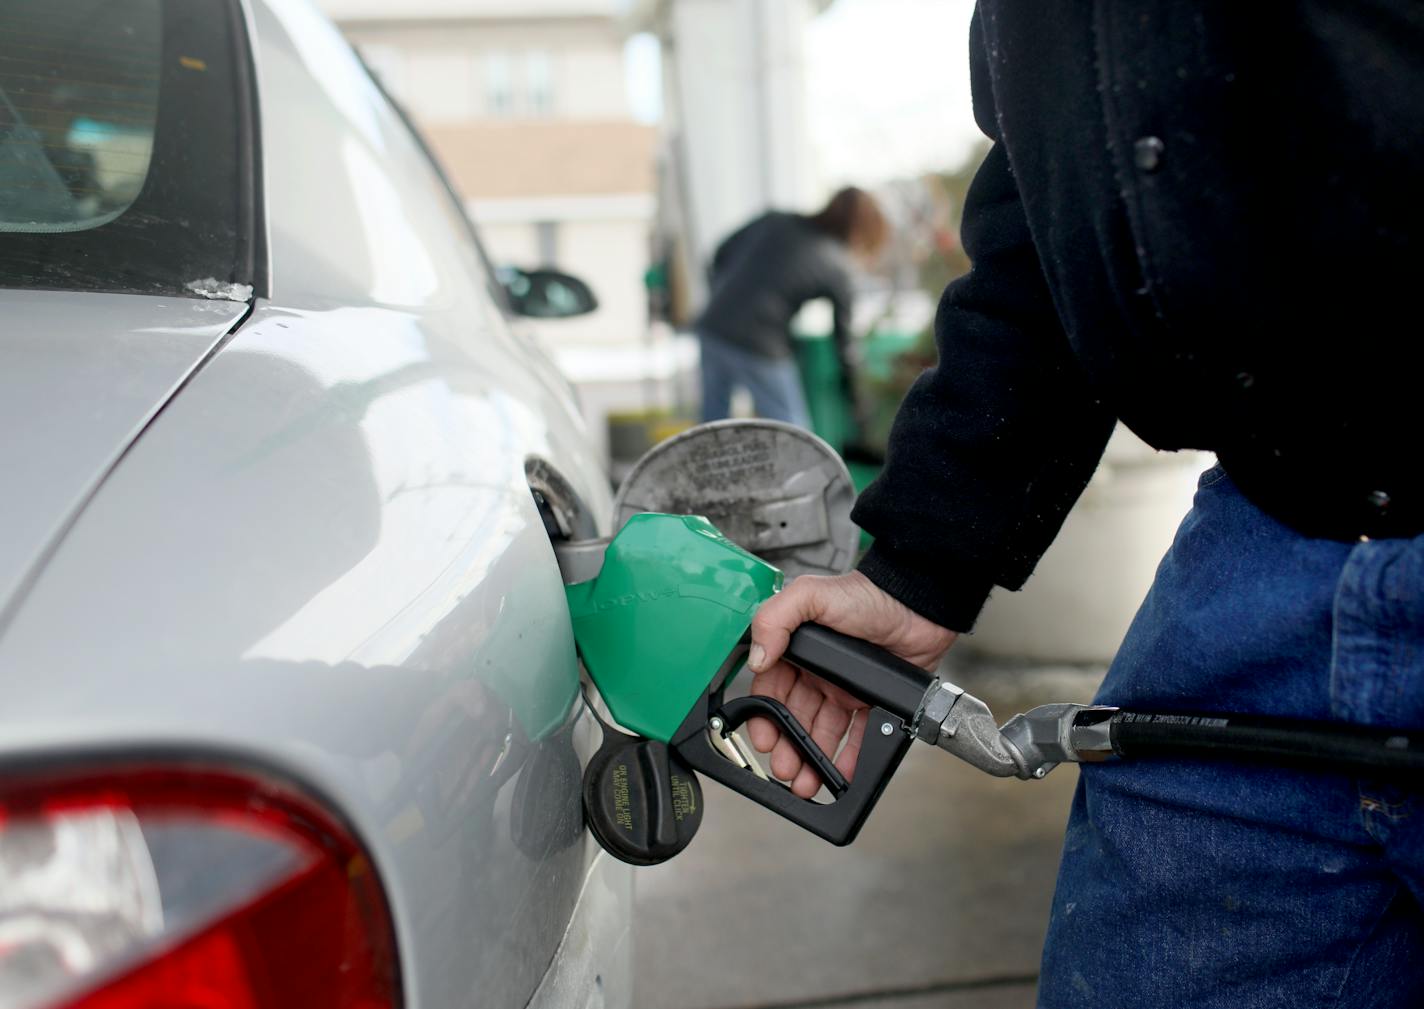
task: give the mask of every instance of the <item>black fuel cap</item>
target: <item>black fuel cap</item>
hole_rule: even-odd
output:
[[[664,743],[606,730],[604,743],[584,771],[583,792],[585,816],[590,829],[603,848],[618,859],[636,865],[645,866],[663,863],[685,849],[699,828],[703,813],[700,783],[690,768]]]

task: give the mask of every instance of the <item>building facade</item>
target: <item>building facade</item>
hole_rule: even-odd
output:
[[[540,324],[541,334],[557,354],[563,349],[632,344],[643,338],[647,322],[643,277],[649,261],[649,242],[654,210],[656,128],[635,122],[629,109],[623,67],[624,28],[613,0],[318,0],[382,82],[419,125],[478,225],[492,259],[499,264],[558,267],[588,282],[599,298],[600,310],[583,318]]]

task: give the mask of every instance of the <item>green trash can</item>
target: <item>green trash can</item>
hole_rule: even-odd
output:
[[[824,334],[795,333],[793,343],[814,432],[839,452],[860,436],[851,408],[842,391],[841,369],[832,338]],[[914,333],[876,330],[861,342],[861,393],[865,395],[865,384],[889,383],[893,377],[897,360],[916,346],[918,338]],[[878,404],[891,413],[898,404]]]
[[[825,334],[794,333],[794,349],[814,432],[840,453],[859,436],[856,420],[842,390],[842,370],[832,339]],[[862,379],[874,382],[890,382],[897,358],[914,348],[917,342],[917,335],[890,331],[875,331],[862,342]],[[879,465],[860,461],[848,461],[847,465],[857,494],[879,475]],[[869,545],[869,536],[862,535],[862,547]]]
[[[796,360],[812,422],[812,430],[839,453],[853,435],[854,419],[842,391],[842,369],[832,340],[826,335],[812,335],[795,333],[793,342]]]

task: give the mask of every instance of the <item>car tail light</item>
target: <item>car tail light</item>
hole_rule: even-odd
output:
[[[0,1009],[386,1009],[400,1003],[392,925],[379,881],[360,845],[338,821],[297,788],[266,775],[148,764],[84,773],[11,774],[0,780]]]

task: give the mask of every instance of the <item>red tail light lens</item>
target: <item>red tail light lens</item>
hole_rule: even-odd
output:
[[[379,882],[357,839],[311,797],[289,784],[261,775],[199,768],[146,766],[105,769],[103,774],[22,775],[22,782],[0,784],[0,1007],[91,1009],[387,1009],[399,1005],[393,926]]]

